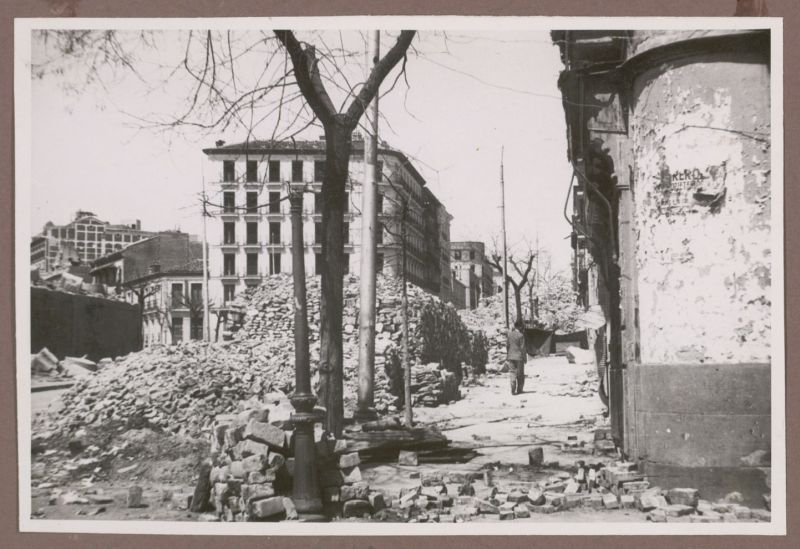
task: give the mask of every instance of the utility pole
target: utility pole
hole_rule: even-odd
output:
[[[206,219],[209,215],[207,209],[207,199],[205,187],[205,179],[203,174],[202,179],[203,190],[202,195],[203,235],[202,252],[203,274],[203,328],[204,338],[206,342],[211,342],[210,331],[210,323],[209,298],[208,253],[207,231],[206,226]]]
[[[314,425],[317,418],[313,410],[317,400],[311,390],[305,274],[302,212],[303,188],[289,188],[292,236],[292,264],[294,299],[295,386],[295,391],[289,399],[296,411],[290,416],[295,428],[294,441],[294,451],[295,461],[293,481],[293,500],[300,513],[314,515],[322,512],[322,503],[316,468],[314,430]]]
[[[403,197],[401,216],[401,228],[402,273],[402,360],[404,372],[404,401],[405,423],[407,428],[413,427],[413,419],[411,389],[411,377],[412,373],[410,360],[408,339],[409,335],[408,310],[407,281],[407,229],[408,205],[407,198]]]
[[[509,315],[507,261],[507,240],[506,229],[505,206],[504,166],[503,161],[504,147],[501,147],[500,177],[501,195],[501,221],[503,245],[503,276],[505,323],[506,330],[509,330]]]
[[[360,285],[359,335],[358,401],[355,415],[358,420],[370,420],[378,417],[374,408],[374,384],[376,297],[376,280],[377,182],[380,176],[377,172],[379,94],[377,92],[371,104],[370,112],[369,129],[366,133],[364,145],[364,177],[362,187],[362,213]],[[368,56],[371,63],[367,63],[367,73],[378,63],[380,54],[380,31],[371,32]]]

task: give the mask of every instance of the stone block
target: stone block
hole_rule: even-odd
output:
[[[285,435],[283,430],[268,423],[250,420],[247,424],[243,432],[243,438],[251,440],[267,445],[269,449],[281,452],[285,451]]]
[[[621,508],[626,509],[634,508],[636,504],[636,500],[634,496],[630,494],[624,494],[619,497],[619,501]]]
[[[418,466],[418,453],[411,451],[407,451],[401,450],[398,455],[398,465],[414,466]]]
[[[668,490],[666,498],[670,504],[678,504],[693,507],[697,507],[699,500],[699,494],[698,490],[691,488],[673,488]]]
[[[260,455],[265,457],[269,455],[269,445],[249,439],[238,442],[235,446],[233,452],[234,457],[241,459],[253,455]]]
[[[143,499],[143,491],[142,487],[138,486],[132,486],[128,488],[127,499],[127,507],[132,508],[138,508],[144,506]]]
[[[666,507],[668,505],[665,498],[659,495],[657,496],[653,496],[645,494],[642,494],[639,499],[638,507],[641,511],[646,512],[654,509]]]
[[[707,523],[713,523],[722,522],[722,514],[714,512],[709,510],[697,515],[691,515],[690,520],[692,522]]]
[[[527,506],[523,505],[517,505],[513,510],[515,518],[530,518],[530,511]]]
[[[495,504],[490,501],[486,500],[477,500],[476,504],[478,509],[480,513],[485,513],[494,514],[499,513],[499,507]]]
[[[235,478],[244,479],[246,473],[243,467],[242,461],[238,460],[230,462],[229,467],[230,475]]]
[[[512,520],[515,518],[515,514],[513,510],[514,509],[501,509],[499,515],[499,517],[501,521],[506,520]]]
[[[294,503],[292,499],[288,497],[283,497],[282,500],[284,507],[286,520],[297,520],[299,516],[298,512]]]
[[[507,501],[518,503],[522,503],[528,500],[527,495],[518,489],[515,489],[509,492],[507,497]]]
[[[564,495],[560,493],[550,492],[546,492],[543,494],[545,498],[545,503],[552,505],[555,507],[559,507],[563,505],[565,501]]]
[[[362,475],[359,467],[358,466],[347,469],[341,469],[342,476],[342,480],[344,484],[350,484],[362,481]]]
[[[342,514],[344,518],[360,517],[371,514],[372,507],[368,500],[356,499],[344,502],[343,507]]]
[[[535,467],[541,467],[544,463],[544,452],[542,447],[536,447],[528,450],[528,457],[529,465]]]
[[[443,473],[437,472],[430,473],[423,473],[420,480],[423,487],[442,485],[444,482],[444,477]]]
[[[641,481],[637,481],[623,482],[620,487],[621,487],[621,493],[626,494],[642,493],[649,488],[649,482],[645,480]]]
[[[528,500],[534,505],[541,505],[546,503],[546,499],[543,491],[537,488],[532,488],[527,495]]]
[[[603,507],[604,504],[603,499],[603,495],[598,493],[594,493],[586,495],[582,498],[583,502],[583,506],[586,507],[598,509]]]
[[[570,494],[577,494],[581,488],[579,483],[571,479],[566,485],[563,492],[565,495]]]
[[[375,513],[380,511],[387,507],[382,493],[373,491],[368,494],[367,499],[372,509],[372,512]]]
[[[339,468],[344,469],[352,468],[357,466],[361,463],[360,458],[358,452],[343,454],[339,456]]]
[[[547,504],[534,506],[529,506],[529,508],[533,513],[540,514],[549,514],[553,513],[557,511],[557,507],[554,506],[548,503]]]
[[[657,523],[667,523],[667,513],[662,509],[654,509],[649,511],[646,516],[646,520]]]
[[[252,484],[256,484],[271,483],[276,481],[276,475],[275,471],[270,470],[265,472],[259,471],[255,471],[247,473],[246,478],[247,483]]]
[[[764,509],[751,509],[751,519],[754,519],[760,522],[771,522],[771,511]]]
[[[241,490],[241,497],[248,505],[257,500],[269,498],[275,496],[276,492],[274,488],[271,484],[243,484]]]
[[[603,506],[608,509],[616,509],[620,507],[620,502],[615,494],[606,494],[602,496]]]
[[[249,516],[255,520],[280,520],[286,517],[286,509],[283,502],[283,497],[277,496],[252,501],[249,506]]]

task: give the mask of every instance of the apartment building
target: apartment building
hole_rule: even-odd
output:
[[[207,180],[213,181],[210,212],[215,217],[208,226],[209,244],[210,292],[215,303],[227,303],[245,287],[259,285],[265,276],[291,272],[291,224],[287,191],[290,184],[304,183],[314,194],[306,194],[303,214],[304,226],[305,263],[308,274],[318,273],[323,232],[320,195],[325,165],[325,142],[321,139],[313,141],[278,142],[258,141],[228,145],[219,142],[216,147],[203,150],[207,157]],[[450,292],[449,240],[451,216],[426,185],[425,180],[405,154],[383,143],[379,149],[378,217],[380,230],[377,241],[378,271],[397,276],[401,268],[400,211],[401,196],[408,200],[407,233],[407,274],[410,281],[437,295],[448,296]],[[345,216],[345,272],[358,273],[360,268],[360,239],[364,141],[355,137],[349,166],[350,178],[346,194],[347,210]]]
[[[493,280],[494,272],[486,257],[485,246],[484,242],[468,241],[452,242],[450,246],[453,275],[464,285],[466,293],[464,299],[465,308],[473,309],[477,307],[481,298],[493,295],[495,286]]]
[[[75,213],[72,221],[64,225],[56,225],[51,222],[46,223],[41,233],[32,238],[30,251],[31,267],[44,273],[69,266],[71,262],[88,263],[119,250],[130,244],[151,236],[156,233],[141,230],[141,220],[131,220],[116,224],[103,221],[93,212],[80,210]]]

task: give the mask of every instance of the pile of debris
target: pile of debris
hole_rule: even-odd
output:
[[[298,518],[297,510],[290,496],[294,472],[293,439],[290,422],[282,420],[270,420],[270,408],[251,400],[240,413],[217,416],[211,440],[213,467],[207,467],[200,477],[191,506],[193,511],[206,511],[212,502],[219,520],[234,522],[292,520]],[[347,441],[329,437],[317,431],[315,449],[323,502],[327,514],[346,518],[355,517],[361,518],[383,509],[385,505],[382,493],[371,489],[361,476],[359,452],[347,452]]]
[[[695,522],[770,521],[769,509],[752,509],[741,504],[742,495],[734,492],[714,503],[701,499],[697,490],[692,488],[674,488],[666,490],[653,486],[636,469],[636,464],[628,462],[587,464],[578,461],[572,472],[558,471],[536,482],[516,481],[500,484],[494,479],[491,468],[481,473],[439,472],[422,474],[410,473],[421,480],[418,485],[401,490],[388,509],[389,520],[412,522],[461,522],[473,520],[508,520],[529,518],[533,514],[547,514],[578,508],[601,510],[634,509],[646,513],[646,520],[660,522],[678,520]],[[541,458],[541,448],[532,449],[531,455]],[[531,467],[539,471],[543,465],[539,460]],[[765,496],[765,503],[769,504],[769,496]]]
[[[260,286],[245,291],[231,304],[245,315],[241,326],[232,336],[232,341],[250,348],[254,359],[267,370],[293,369],[293,290],[291,278],[284,274],[269,276]],[[409,353],[413,369],[424,368],[421,364],[434,362],[454,373],[460,382],[462,364],[475,362],[468,340],[468,330],[460,320],[454,308],[416,286],[408,284],[409,335]],[[396,278],[378,275],[376,288],[375,407],[379,412],[395,412],[402,403],[403,385],[400,347],[402,342],[401,281]],[[345,409],[354,410],[357,389],[357,375],[359,324],[359,278],[350,274],[344,281],[343,338]],[[316,372],[320,357],[319,321],[320,317],[320,290],[318,277],[308,277],[307,282],[307,305],[309,321],[311,364],[315,386],[319,381]],[[429,376],[425,379],[434,385],[423,388],[430,393],[451,394],[444,386],[444,376]],[[429,405],[442,404],[448,400],[424,399]],[[285,391],[291,391],[292,376],[287,374]]]
[[[442,403],[448,403],[461,399],[458,381],[453,373],[439,368],[438,363],[432,363],[423,366],[419,366],[413,369],[412,374],[413,375],[411,388],[412,394],[412,406],[423,406],[434,407]]]
[[[95,362],[89,359],[85,356],[81,357],[66,357],[60,361],[46,346],[37,353],[31,356],[31,375],[34,377],[48,377],[51,381],[63,378],[82,377],[90,374],[112,363],[111,359],[103,359],[99,362]]]
[[[507,335],[505,327],[505,311],[502,293],[481,299],[478,307],[471,310],[467,309],[459,311],[462,320],[470,331],[482,332],[487,341],[486,345],[488,349],[487,370],[491,372],[498,372],[502,370],[506,357]]]

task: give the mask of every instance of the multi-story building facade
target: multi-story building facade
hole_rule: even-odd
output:
[[[677,477],[661,471],[668,467],[713,468],[731,479],[751,474],[753,486],[762,486],[771,448],[772,288],[771,188],[770,32],[753,30],[670,31],[554,31],[565,68],[559,79],[567,125],[568,158],[575,170],[571,187],[575,285],[582,305],[602,309],[606,324],[587,330],[597,355],[615,439],[626,454],[656,476]]]
[[[120,224],[113,224],[99,219],[96,214],[88,211],[77,211],[70,223],[58,226],[49,221],[44,227],[42,233],[33,237],[31,243],[31,267],[46,272],[69,266],[70,262],[89,263],[103,256],[119,250],[130,244],[151,236],[156,233],[141,230],[140,220],[125,221]]]
[[[305,264],[308,274],[318,273],[323,232],[320,195],[324,173],[325,141],[278,142],[262,141],[218,146],[203,150],[208,159],[209,180],[214,181],[216,199],[208,209],[215,219],[209,223],[209,245],[210,291],[215,303],[227,303],[242,289],[260,284],[263,278],[272,274],[291,272],[291,223],[287,195],[288,185],[302,183],[314,193],[305,195],[303,216],[304,222]],[[448,296],[450,291],[449,239],[451,216],[428,188],[424,179],[405,154],[383,144],[379,149],[378,217],[377,254],[378,270],[390,275],[399,275],[401,266],[400,213],[401,196],[408,200],[407,232],[407,274],[410,281],[434,294]],[[347,209],[344,222],[345,238],[345,272],[359,273],[361,212],[364,140],[354,139],[349,169],[350,177],[346,197]]]
[[[477,307],[481,298],[488,297],[494,294],[493,270],[486,256],[484,243],[473,241],[465,241],[461,242],[452,242],[450,245],[452,270],[456,278],[463,284],[466,289],[464,301],[466,308],[473,309]]]

